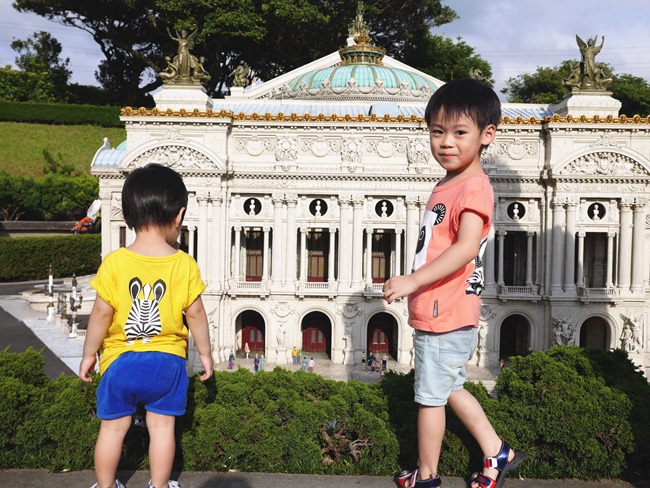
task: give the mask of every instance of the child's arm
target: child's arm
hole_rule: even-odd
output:
[[[97,294],[90,316],[83,348],[83,356],[80,365],[79,376],[83,381],[90,382],[93,380],[87,375],[93,373],[97,358],[96,356],[106,335],[108,329],[111,325],[114,313],[114,309]]]
[[[212,358],[207,315],[200,296],[186,309],[185,314],[187,322],[199,354],[200,360],[205,372],[200,376],[200,380],[204,381],[208,379],[212,376],[214,367]]]
[[[419,268],[409,275],[395,276],[385,282],[383,289],[385,298],[390,304],[396,299],[409,295],[421,287],[429,285],[452,274],[460,269],[476,257],[479,249],[484,221],[477,213],[466,211],[461,214],[457,241],[431,262]]]

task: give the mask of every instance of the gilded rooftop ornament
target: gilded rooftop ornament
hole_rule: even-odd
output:
[[[602,36],[601,44],[596,46],[597,35],[593,38],[588,38],[587,42],[584,41],[576,34],[576,40],[581,52],[581,62],[573,71],[568,79],[563,82],[565,86],[571,87],[573,92],[582,91],[605,91],[612,84],[612,78],[606,78],[604,72],[597,64],[595,60],[596,55],[600,52],[604,44],[604,36]]]
[[[204,57],[197,58],[189,52],[194,48],[194,40],[198,32],[198,29],[189,34],[184,28],[179,35],[177,31],[175,36],[167,29],[170,38],[178,42],[177,54],[172,58],[166,55],[167,67],[158,74],[165,84],[186,85],[201,85],[202,81],[207,81],[211,78],[203,66],[205,59]]]

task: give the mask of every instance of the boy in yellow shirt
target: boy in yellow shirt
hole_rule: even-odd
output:
[[[201,295],[205,288],[198,266],[192,257],[173,247],[179,236],[188,200],[187,191],[180,175],[171,169],[157,164],[149,164],[130,173],[126,179],[122,193],[122,209],[125,223],[137,233],[132,245],[107,254],[91,284],[98,292],[89,320],[79,373],[81,379],[89,383],[99,355],[99,370],[102,377],[97,390],[97,414],[102,420],[94,457],[97,482],[93,488],[123,488],[115,477],[122,450],[122,444],[138,404],[143,404],[146,410],[146,422],[150,437],[149,457],[151,470],[150,488],[178,487],[177,483],[170,480],[175,452],[175,417],[185,413],[189,380],[186,371],[186,354],[188,330],[182,321],[185,317],[198,351],[201,363],[205,371],[200,377],[203,382],[213,375],[213,363],[210,347],[208,322]]]

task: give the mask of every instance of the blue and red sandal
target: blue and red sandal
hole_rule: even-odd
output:
[[[471,483],[476,483],[481,488],[501,488],[508,473],[517,469],[522,464],[525,459],[525,453],[522,451],[514,451],[515,455],[511,461],[507,461],[511,449],[507,442],[501,437],[502,443],[499,453],[496,456],[484,457],[484,468],[488,468],[495,469],[499,471],[497,478],[493,479],[481,473],[474,473],[471,478]]]
[[[404,470],[393,479],[399,488],[437,488],[441,486],[441,481],[440,477],[431,475],[427,480],[418,480],[417,477],[419,469],[417,468],[413,470]]]

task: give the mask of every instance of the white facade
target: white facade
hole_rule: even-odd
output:
[[[336,53],[249,90],[237,89],[226,100],[210,99],[201,88],[165,86],[156,96],[156,110],[123,110],[128,140],[113,150],[107,141],[93,159],[92,172],[100,178],[103,255],[133,240],[121,217],[120,195],[125,172],[153,161],[170,166],[182,174],[190,193],[183,243],[196,258],[208,287],[203,297],[210,318],[214,360],[221,362],[246,342],[261,350],[269,362],[287,363],[294,345],[306,351],[325,351],[333,363],[356,364],[369,349],[386,351],[401,364],[412,364],[412,330],[407,323],[406,299],[389,305],[381,298],[384,279],[410,270],[425,202],[442,172],[430,154],[427,132],[422,115],[431,91],[426,87],[393,89],[380,83],[363,87],[353,79],[340,89],[324,83],[320,89],[290,88],[290,81],[341,62]],[[618,118],[618,102],[601,93],[600,101],[575,94],[557,107],[505,104],[497,139],[484,154],[484,164],[495,190],[495,219],[486,254],[486,277],[481,319],[482,331],[477,360],[479,365],[497,365],[500,358],[565,343],[604,348],[626,347],[635,363],[650,368],[648,311],[650,263],[648,202],[650,198],[650,123],[647,118]],[[442,83],[386,56],[383,66],[417,74],[435,87]]]

